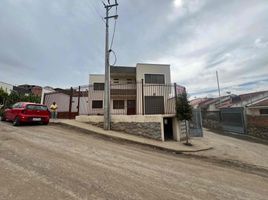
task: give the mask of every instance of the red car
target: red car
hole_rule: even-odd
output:
[[[5,110],[1,119],[3,121],[12,121],[14,126],[17,126],[23,123],[28,123],[37,122],[46,125],[49,123],[50,112],[47,107],[46,105],[39,104],[28,102],[19,102],[15,104],[10,108]]]

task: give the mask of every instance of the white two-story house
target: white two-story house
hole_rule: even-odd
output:
[[[170,75],[170,65],[158,64],[148,64],[138,63],[135,67],[111,66],[110,70],[111,78],[110,96],[111,100],[111,114],[129,115],[142,114],[163,114],[167,113],[168,100],[172,91],[172,87]],[[104,111],[103,107],[104,103],[104,74],[90,74],[89,79],[90,88],[89,89],[89,113],[93,115],[103,115]]]

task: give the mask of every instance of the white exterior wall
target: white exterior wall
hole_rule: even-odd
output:
[[[255,116],[260,116],[260,113],[259,108],[247,108],[246,111],[247,116],[248,115]]]
[[[46,93],[50,93],[55,92],[55,90],[47,88],[43,87],[45,88],[42,88],[41,102],[39,103],[43,104],[44,102],[44,96]]]
[[[171,83],[170,72],[170,65],[162,64],[146,64],[138,63],[136,66],[136,80],[137,82],[141,82],[142,79],[146,79],[145,78],[144,74],[163,74],[165,77],[165,84],[167,84]]]
[[[6,83],[0,81],[0,88],[1,88],[6,92],[9,94],[10,94],[13,89],[13,85]]]
[[[146,88],[145,78],[145,74],[163,74],[165,78],[165,84],[170,84],[172,84],[171,83],[170,72],[170,65],[158,64],[142,64],[138,63],[136,67],[136,81],[141,83],[143,78],[144,82],[144,96],[164,96],[164,105],[165,111],[167,110],[166,105],[167,105],[167,101],[169,97],[169,94],[172,93],[171,88],[171,85],[170,86],[170,87],[159,87],[158,84],[156,86],[152,86],[154,85],[149,83],[150,87]],[[142,113],[142,102],[145,103],[142,99],[142,88],[140,83],[137,87],[137,98],[136,102],[137,106],[137,113]]]
[[[70,96],[62,93],[57,93],[53,94],[50,94],[46,96],[45,97],[45,105],[47,105],[49,109],[50,107],[54,101],[55,101],[58,106],[58,110],[56,111],[61,112],[68,112],[69,110]]]
[[[103,102],[103,107],[104,105],[104,91],[100,91],[94,90],[93,85],[95,83],[105,83],[105,75],[101,74],[90,74],[89,77],[89,84],[92,85],[89,89],[89,100],[88,104],[89,108],[88,107],[89,113],[90,114],[103,115],[104,113],[104,109],[102,108],[92,108],[92,101],[97,100],[102,100]]]
[[[101,74],[90,74],[89,77],[89,84],[100,83],[105,83],[105,75]]]

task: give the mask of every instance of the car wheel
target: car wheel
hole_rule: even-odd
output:
[[[1,117],[1,121],[6,121],[6,119],[4,115]]]
[[[19,126],[20,125],[20,121],[19,117],[16,117],[14,121],[13,122],[14,127],[15,126]]]

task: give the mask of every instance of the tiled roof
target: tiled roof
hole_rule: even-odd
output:
[[[268,98],[265,99],[260,101],[259,101],[250,105],[250,107],[264,106],[268,106]]]

